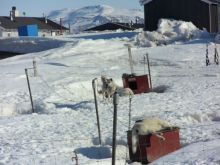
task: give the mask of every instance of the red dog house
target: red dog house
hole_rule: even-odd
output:
[[[157,136],[153,135],[139,135],[139,146],[137,146],[137,152],[134,154],[133,155],[132,148],[132,139],[131,135],[132,135],[131,131],[127,131],[127,137],[129,149],[129,153],[130,159],[132,162],[140,162],[143,164],[147,164],[161,157],[177,150],[180,149],[179,133],[179,129],[174,129],[176,130],[170,130],[162,131],[163,135],[165,138],[165,140],[159,139]]]
[[[135,94],[142,93],[146,93],[150,91],[149,89],[148,76],[146,75],[137,76],[135,75],[123,74],[122,79],[123,77],[123,84],[124,88],[130,88],[133,92]]]

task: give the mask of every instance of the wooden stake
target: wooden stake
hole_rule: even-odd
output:
[[[32,97],[30,86],[28,75],[27,70],[25,67],[25,72],[27,79],[28,86],[30,97],[32,109],[32,113],[34,113],[34,109]]]
[[[134,74],[133,64],[132,60],[131,49],[131,45],[128,45],[128,47],[129,59],[131,71],[132,74]]]
[[[97,122],[98,127],[99,141],[100,145],[102,145],[101,136],[100,126],[99,117],[98,108],[96,94],[96,87],[95,80],[97,79],[93,79],[92,83],[94,95],[95,105],[96,110]]]
[[[35,56],[33,59],[33,63],[34,73],[34,77],[38,77],[37,70]]]
[[[113,137],[112,152],[112,165],[115,165],[116,149],[116,141],[117,125],[117,108],[119,95],[116,91],[113,96],[114,111],[114,115],[113,128]]]
[[[150,84],[151,92],[153,92],[152,86],[151,77],[150,66],[149,62],[148,53],[146,55],[148,64],[148,68],[149,74]]]

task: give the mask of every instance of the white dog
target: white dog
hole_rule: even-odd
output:
[[[129,88],[116,87],[118,88],[116,90],[119,94],[119,96],[124,97],[122,96],[127,96],[134,95],[133,91]]]
[[[132,149],[133,153],[136,153],[138,142],[139,144],[139,140],[138,135],[144,135],[153,134],[162,139],[165,140],[165,138],[161,135],[163,135],[160,131],[168,129],[171,130],[177,128],[179,129],[179,127],[171,125],[170,125],[166,123],[160,119],[155,117],[148,117],[143,120],[135,123],[132,129]]]
[[[114,93],[116,89],[116,86],[114,81],[112,80],[114,79],[107,79],[107,86],[106,91],[109,102],[112,102],[112,98]]]
[[[104,100],[106,96],[107,84],[107,79],[105,75],[103,75],[101,76],[102,86],[102,90],[97,93],[99,93],[103,95],[103,100]]]

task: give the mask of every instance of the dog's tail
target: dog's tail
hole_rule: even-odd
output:
[[[133,91],[129,88],[129,93],[130,95],[134,95]]]
[[[135,154],[137,150],[138,142],[139,141],[138,137],[138,133],[136,128],[134,124],[134,127],[132,129],[132,150],[133,154]]]

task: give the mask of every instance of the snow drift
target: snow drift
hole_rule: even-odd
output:
[[[152,47],[166,45],[171,44],[178,41],[186,41],[186,40],[199,38],[210,37],[209,33],[204,29],[203,31],[200,30],[194,25],[190,22],[179,21],[171,19],[160,19],[158,23],[158,28],[156,31],[150,32],[148,31],[140,33],[129,40],[133,42],[137,46]]]

